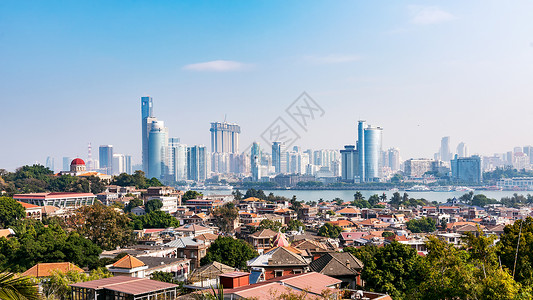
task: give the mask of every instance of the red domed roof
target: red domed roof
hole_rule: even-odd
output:
[[[78,158],[74,159],[71,163],[71,165],[85,165],[85,163],[82,159]]]

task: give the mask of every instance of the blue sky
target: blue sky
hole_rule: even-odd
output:
[[[146,95],[154,97],[155,115],[169,126],[171,136],[180,137],[185,144],[209,144],[209,122],[227,120],[242,125],[241,148],[251,143],[305,90],[325,111],[324,116],[311,122],[299,143],[304,148],[337,148],[354,143],[356,136],[355,123],[360,119],[384,128],[383,147],[400,147],[402,158],[431,157],[438,149],[441,136],[451,136],[452,148],[463,140],[473,153],[490,154],[533,143],[532,119],[533,115],[533,18],[533,2],[462,1],[145,1],[0,1],[0,84],[3,127],[0,167],[12,170],[24,164],[45,161],[46,156],[54,156],[59,169],[61,156],[86,156],[88,141],[96,149],[99,144],[114,144],[115,152],[133,155],[135,162],[140,162],[140,97]]]

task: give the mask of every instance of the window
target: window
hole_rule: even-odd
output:
[[[275,270],[274,273],[275,273],[275,277],[279,277],[283,276],[283,270]]]
[[[302,269],[295,269],[294,271],[293,269],[293,274],[302,274],[303,270],[302,272]]]

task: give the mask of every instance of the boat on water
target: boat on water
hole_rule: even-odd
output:
[[[438,186],[431,188],[432,191],[437,192],[448,192],[452,191],[452,188],[449,186]]]
[[[227,184],[225,185],[219,184],[221,185],[206,185],[194,187],[195,190],[233,190],[233,186]]]
[[[430,191],[432,190],[428,187],[424,185],[416,185],[408,189],[406,189],[406,191],[417,192],[421,192]]]
[[[456,188],[455,186],[455,191],[460,192],[471,192],[475,191],[475,189],[463,186],[457,186]]]

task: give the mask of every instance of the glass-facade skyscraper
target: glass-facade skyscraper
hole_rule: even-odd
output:
[[[150,126],[153,119],[149,119],[153,117],[153,99],[150,97],[141,97],[141,106],[142,140],[142,158],[143,170],[147,175],[148,171],[148,141],[150,130]]]
[[[151,129],[149,133],[148,144],[148,178],[162,178],[162,176],[166,174],[167,162],[166,158],[167,152],[167,138],[168,130],[164,126],[164,121],[152,121],[151,125]]]
[[[237,153],[239,150],[239,143],[240,125],[223,122],[213,122],[210,129],[211,135],[211,153]]]
[[[359,174],[358,174],[360,182],[366,182],[377,181],[379,178],[380,157],[382,149],[382,128],[378,127],[367,126],[365,121],[358,121],[358,136],[357,149],[359,160]]]
[[[112,175],[113,173],[113,146],[111,145],[101,145],[99,148],[99,158],[100,168],[102,172],[108,175]]]
[[[188,179],[198,182],[199,181],[204,181],[207,177],[207,150],[205,146],[191,146],[193,147],[188,147],[187,154]]]
[[[250,155],[251,162],[252,180],[258,182],[261,178],[261,169],[260,171],[261,165],[261,152],[259,144],[255,141],[252,145],[251,150],[251,157]]]
[[[272,143],[272,163],[274,167],[275,171],[275,173],[285,173],[287,170],[287,161],[285,147],[284,143],[276,141]]]

